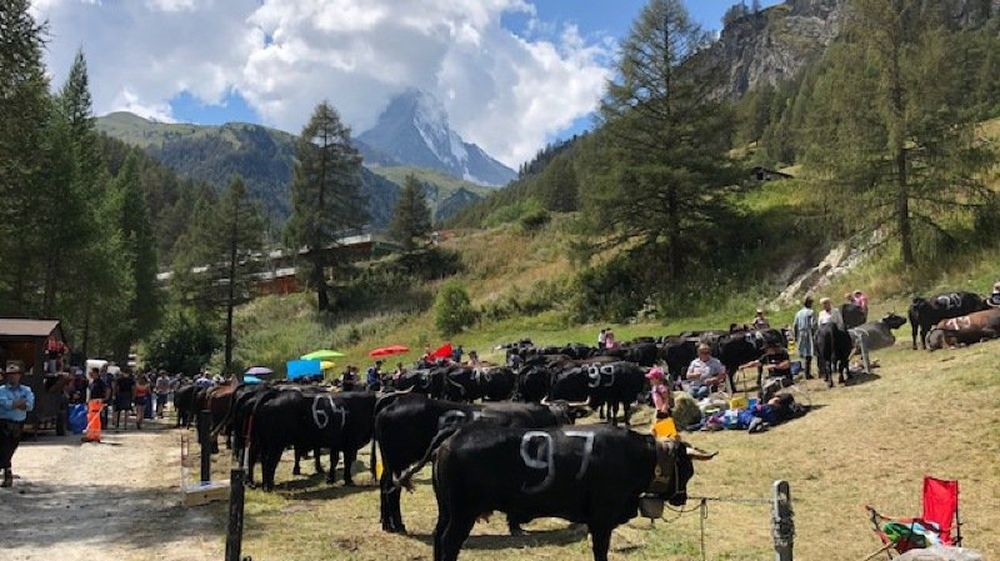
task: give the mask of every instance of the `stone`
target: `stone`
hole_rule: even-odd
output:
[[[898,561],[985,561],[984,557],[979,552],[969,549],[946,546],[934,546],[929,548],[911,550],[895,558]]]

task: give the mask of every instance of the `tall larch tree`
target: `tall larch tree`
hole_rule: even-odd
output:
[[[431,230],[431,211],[426,201],[423,190],[418,180],[412,175],[408,175],[404,181],[404,185],[394,209],[389,229],[391,238],[402,244],[405,251],[413,251],[417,246],[418,240],[425,239]]]
[[[310,265],[309,282],[317,292],[318,306],[321,310],[329,309],[330,305],[326,275],[327,251],[346,232],[364,225],[367,220],[367,203],[361,192],[361,157],[351,143],[350,130],[341,120],[336,110],[325,100],[316,107],[310,120],[301,133],[297,145],[297,159],[292,187],[293,212],[286,227],[286,241],[294,249],[304,248]]]

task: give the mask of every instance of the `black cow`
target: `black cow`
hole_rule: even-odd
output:
[[[673,381],[683,380],[690,364],[697,356],[697,347],[699,340],[695,337],[668,337],[663,340],[660,349],[660,359],[666,363],[670,379]]]
[[[440,368],[441,372],[433,374],[441,376],[444,382],[443,387],[443,398],[450,401],[463,402],[473,402],[483,397],[481,387],[473,369],[457,365],[453,365]]]
[[[583,427],[531,430],[475,423],[460,429],[439,447],[434,464],[433,483],[438,506],[438,518],[434,533],[434,561],[455,561],[477,518],[495,511],[505,512],[511,522],[524,523],[540,517],[558,517],[576,523],[586,524],[591,535],[594,561],[606,561],[612,530],[636,516],[641,494],[648,492],[655,493],[674,506],[683,506],[687,500],[686,485],[694,472],[692,460],[712,457],[687,448],[682,442],[671,439],[657,441],[651,436],[609,427]]]
[[[173,403],[177,416],[176,427],[181,427],[188,428],[194,420],[195,416],[195,395],[200,388],[192,384],[180,387],[174,393]]]
[[[846,385],[849,375],[849,361],[853,348],[853,341],[848,331],[842,328],[835,322],[829,322],[819,327],[815,338],[817,362],[821,375],[823,375],[828,387],[833,387],[832,375],[835,370],[838,374],[838,382]]]
[[[554,377],[548,396],[548,400],[562,400],[570,402],[587,401],[591,407],[598,408],[607,404],[609,410],[607,417],[616,426],[619,408],[623,408],[625,425],[630,426],[631,405],[636,402],[646,386],[643,370],[637,365],[630,362],[619,361],[608,363],[593,363],[573,366],[557,373]]]
[[[532,357],[517,370],[517,400],[532,403],[539,403],[547,396],[551,385],[551,373],[545,357]]]
[[[408,371],[400,376],[398,380],[395,381],[394,388],[399,391],[412,391],[436,398],[443,398],[445,382],[444,378],[445,370],[437,367],[417,369]]]
[[[988,308],[983,297],[978,294],[967,292],[955,292],[936,295],[928,299],[920,297],[913,298],[908,315],[912,331],[912,349],[917,350],[917,337],[919,328],[921,348],[926,349],[926,337],[931,328],[942,320],[959,317],[983,310]]]
[[[330,449],[327,482],[333,484],[340,452],[344,454],[345,465],[344,478],[346,485],[353,485],[350,472],[351,464],[357,459],[357,451],[371,440],[373,429],[373,418],[376,400],[375,394],[368,392],[352,392],[334,393],[303,388],[276,390],[270,394],[262,392],[259,402],[255,404],[251,426],[251,446],[256,447],[262,464],[263,489],[267,491],[273,489],[275,470],[282,453],[288,445],[293,445],[296,451],[294,474],[300,473],[299,460],[304,451],[313,450],[316,473],[324,472],[320,457],[320,449]]]
[[[444,429],[478,419],[499,425],[535,428],[560,425],[574,421],[576,409],[564,403],[545,406],[533,404],[503,403],[476,405],[430,399],[420,394],[401,395],[376,414],[375,435],[384,469],[380,478],[381,498],[381,522],[383,531],[405,533],[400,507],[400,492],[393,482],[410,466],[434,451],[431,445],[437,435]]]
[[[857,305],[852,303],[843,303],[840,307],[841,316],[843,320],[845,329],[851,329],[862,325],[867,322],[867,313],[864,309]]]
[[[513,372],[508,367],[490,366],[477,367],[474,371],[474,376],[479,387],[480,392],[484,401],[502,401],[511,399],[516,388],[516,378]]]
[[[710,344],[712,355],[722,363],[726,370],[728,378],[729,392],[735,392],[735,376],[740,366],[760,358],[763,353],[763,339],[747,332],[736,332],[724,334],[715,339],[714,344]],[[757,378],[760,379],[760,372]]]

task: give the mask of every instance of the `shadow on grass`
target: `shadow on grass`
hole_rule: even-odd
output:
[[[857,374],[852,374],[845,385],[848,386],[856,386],[880,380],[882,378],[878,374],[872,373],[855,373]]]
[[[557,546],[562,546],[576,543],[587,538],[588,533],[587,528],[584,524],[572,524],[566,527],[552,530],[526,531],[521,535],[517,536],[503,535],[470,535],[461,549],[478,550],[498,550],[502,549],[534,547],[546,545]],[[433,546],[433,534],[407,534],[403,536],[423,543],[429,546]]]
[[[275,485],[275,492],[287,500],[317,500],[334,499],[368,491],[378,491],[377,486],[365,485],[346,486],[341,484],[342,478],[342,470],[337,470],[337,484],[331,484],[326,481],[326,474],[322,473],[314,474],[305,478],[282,482]]]

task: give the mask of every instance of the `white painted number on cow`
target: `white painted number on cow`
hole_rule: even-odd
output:
[[[614,384],[615,376],[615,371],[613,366],[601,366],[593,365],[588,368],[587,374],[589,379],[587,387],[594,388],[599,388],[602,384],[602,375],[605,376],[603,386],[608,387],[612,386]]]
[[[556,476],[553,439],[549,433],[542,431],[528,431],[523,435],[520,450],[520,455],[527,468],[538,470],[545,470],[546,474],[543,480],[537,484],[530,486],[526,484],[521,487],[523,491],[530,494],[540,492],[550,487]],[[570,438],[578,438],[583,440],[583,447],[580,466],[575,476],[578,481],[584,477],[588,468],[593,451],[595,434],[591,432],[570,430],[563,433]]]
[[[318,429],[323,429],[327,427],[331,420],[331,415],[340,415],[342,427],[346,421],[346,410],[336,404],[331,396],[318,395],[313,397],[312,412],[314,423]],[[329,405],[329,413],[323,406],[324,399]]]
[[[576,478],[578,481],[582,479],[585,474],[588,467],[593,450],[594,440],[594,433],[592,432],[567,430],[564,433],[567,437],[584,439],[584,447],[580,467],[577,473]]]
[[[531,494],[539,492],[550,486],[555,476],[554,451],[551,434],[541,431],[528,431],[522,437],[520,453],[522,459],[528,468],[539,470],[546,470],[546,476],[541,482],[533,486],[525,485],[521,488],[525,492]],[[532,443],[535,439],[539,442],[534,448],[534,455],[532,455]]]

